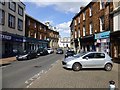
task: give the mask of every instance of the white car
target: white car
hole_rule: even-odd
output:
[[[78,56],[78,55],[71,57],[66,58],[62,61],[63,67],[71,69],[73,69],[74,71],[78,71],[83,68],[103,68],[107,71],[111,71],[112,69],[113,63],[111,59],[112,59],[107,53],[103,52],[89,52],[83,55]]]
[[[50,54],[54,52],[55,51],[51,48],[47,48],[48,53]]]

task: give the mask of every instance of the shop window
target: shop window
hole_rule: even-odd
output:
[[[4,25],[5,21],[5,14],[4,10],[1,10],[0,8],[0,25]]]
[[[18,14],[22,16],[23,16],[23,8],[22,7],[18,5]]]
[[[23,29],[23,20],[19,19],[18,20],[18,30],[22,31]]]
[[[9,17],[8,22],[8,26],[11,28],[15,29],[15,16],[14,16],[10,14],[8,15]]]
[[[16,10],[16,3],[11,1],[9,3],[9,9],[10,9],[15,12]]]

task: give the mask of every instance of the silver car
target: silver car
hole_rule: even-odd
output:
[[[79,56],[79,54],[72,57],[71,57],[66,58],[62,61],[63,67],[67,68],[72,69],[75,71],[78,71],[83,68],[103,68],[107,71],[111,71],[112,69],[113,63],[111,59],[112,59],[107,53],[103,52],[89,52],[85,54],[80,54]]]

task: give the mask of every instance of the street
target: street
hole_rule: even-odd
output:
[[[37,58],[29,60],[20,61],[16,61],[9,65],[6,65],[8,66],[2,68],[2,88],[25,88],[29,83],[30,78],[31,78],[37,74],[43,72],[41,71],[47,70],[52,67],[50,66],[55,63],[57,60],[61,60],[63,57],[63,55],[57,55],[54,53],[55,54],[50,54],[46,56],[41,56]]]
[[[27,88],[93,88],[96,90],[100,90],[95,88],[100,88],[100,89],[101,90],[108,90],[109,85],[109,81],[112,80],[116,81],[115,82],[116,89],[117,88],[119,87],[118,78],[118,66],[119,64],[114,63],[114,65],[112,71],[108,71],[108,72],[103,69],[84,69],[80,71],[76,72],[72,70],[67,70],[63,68],[60,59],[51,69],[51,70],[46,73],[45,73],[40,77],[30,84]],[[102,88],[107,88],[105,89]],[[88,90],[90,89],[86,89]]]

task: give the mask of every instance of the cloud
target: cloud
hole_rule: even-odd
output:
[[[67,13],[69,12],[76,13],[80,11],[79,8],[80,10],[80,6],[84,6],[90,2],[92,0],[88,1],[90,0],[80,0],[82,1],[78,0],[22,0],[20,1],[26,2],[30,2],[34,4],[39,7],[45,7],[50,6],[54,6],[54,8],[55,10]]]
[[[65,35],[65,34],[69,36],[70,36],[70,26],[69,28],[71,21],[67,21],[69,22],[64,22],[60,24],[56,25],[56,27],[62,37],[63,36]],[[64,35],[63,35],[63,34],[64,34]]]

